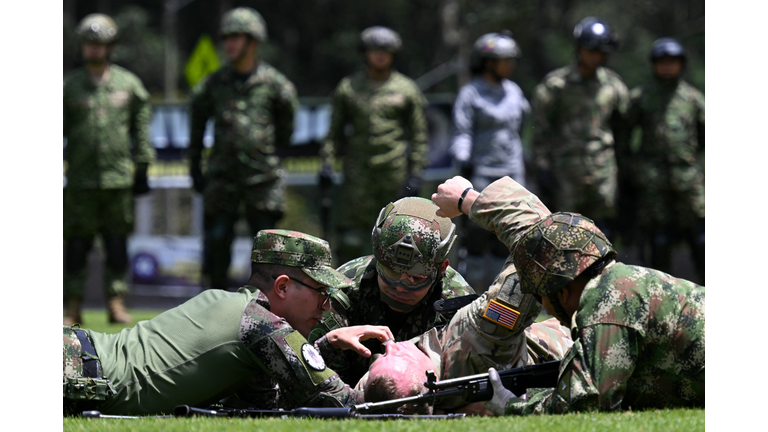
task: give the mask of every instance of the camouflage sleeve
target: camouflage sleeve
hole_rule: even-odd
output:
[[[273,113],[275,132],[275,144],[277,148],[285,148],[291,145],[290,139],[294,129],[294,120],[295,114],[299,107],[295,86],[288,79],[284,79],[277,85],[276,92],[276,97],[273,104]]]
[[[188,155],[191,160],[200,159],[202,154],[204,133],[207,121],[212,115],[212,105],[209,99],[208,86],[210,79],[210,75],[199,83],[192,91],[189,107],[190,127]]]
[[[332,97],[332,113],[330,126],[326,138],[321,146],[320,153],[322,160],[324,164],[333,165],[336,155],[343,152],[342,147],[344,140],[344,127],[347,120],[345,106],[345,99],[343,91],[343,81],[336,88]]]
[[[697,92],[695,103],[698,112],[697,119],[697,137],[699,146],[702,151],[705,147],[704,132],[705,102],[704,96],[701,92]]]
[[[134,147],[134,163],[151,163],[155,158],[155,150],[151,145],[149,141],[149,128],[152,110],[149,98],[149,94],[140,81],[137,78],[136,86],[134,90],[134,96],[131,108],[131,117],[130,132]]]
[[[552,166],[549,156],[552,144],[549,135],[553,132],[552,109],[555,103],[555,96],[543,82],[535,87],[531,103],[532,119],[533,125],[531,143],[534,161],[534,169],[550,170]]]
[[[469,215],[470,219],[482,227],[495,233],[499,239],[511,250],[518,236],[534,224],[551,213],[543,203],[532,193],[509,177],[503,177],[490,185],[479,195],[471,207]]]
[[[629,379],[634,371],[639,353],[636,332],[628,327],[609,324],[601,324],[585,328],[580,339],[575,342],[563,359],[556,389],[529,391],[527,401],[520,398],[511,398],[506,408],[506,415],[555,414],[579,411],[612,411],[620,409]]]
[[[269,312],[252,299],[245,308],[239,332],[239,338],[253,355],[256,361],[279,385],[295,402],[302,406],[329,407],[351,406],[362,400],[362,395],[352,389],[341,380],[336,372],[326,366],[324,361],[313,345],[309,344],[305,338],[291,327],[282,319]]]
[[[428,166],[428,157],[427,159],[428,148],[427,125],[424,111],[427,104],[427,100],[418,88],[414,86],[414,94],[411,101],[407,122],[410,133],[411,156],[410,175],[420,175],[424,167]]]

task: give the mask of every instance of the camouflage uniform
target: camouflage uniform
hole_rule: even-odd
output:
[[[64,298],[82,299],[86,273],[86,258],[96,234],[102,235],[107,253],[104,283],[104,290],[108,297],[128,293],[126,237],[133,229],[133,204],[134,164],[148,164],[154,160],[155,152],[149,143],[148,128],[151,115],[149,96],[138,77],[120,66],[109,64],[107,68],[108,79],[98,85],[94,83],[85,69],[76,70],[65,79],[63,93],[63,133],[66,138],[67,182],[64,192],[63,227],[67,253],[64,280]]]
[[[506,413],[519,415],[535,413],[562,413],[571,411],[631,409],[704,405],[704,287],[654,270],[612,262],[586,285],[571,323],[571,335],[575,343],[565,355],[556,389],[528,392],[528,400],[513,398],[508,402]],[[536,197],[509,178],[503,178],[487,187],[473,204],[470,214],[472,220],[494,231],[503,239],[517,240],[532,233],[528,228],[547,217],[550,213]],[[526,264],[512,254],[518,267]]]
[[[443,380],[484,373],[491,367],[502,370],[549,361],[561,359],[573,343],[570,337],[568,329],[560,325],[555,318],[539,323],[533,323],[521,334],[523,343],[519,345],[516,334],[510,338],[511,332],[502,336],[486,333],[481,328],[465,325],[466,321],[482,322],[482,312],[488,305],[488,292],[471,304],[461,309],[448,325],[441,329],[434,328],[410,340],[432,360],[437,378]],[[440,408],[450,409],[466,404],[458,398],[440,402]],[[355,390],[364,391],[368,376],[367,372],[355,386]]]
[[[344,183],[342,187],[339,220],[337,230],[340,244],[339,259],[343,262],[372,252],[366,237],[370,231],[370,221],[376,217],[382,203],[392,202],[401,196],[408,177],[412,175],[419,176],[427,161],[427,127],[423,110],[427,103],[422,93],[411,79],[393,70],[388,80],[377,88],[373,87],[364,71],[344,78],[339,84],[333,95],[333,113],[329,132],[321,150],[324,163],[332,165],[336,155],[343,157]],[[353,130],[347,144],[344,134],[346,123],[351,124]]]
[[[473,289],[467,284],[459,273],[449,266],[445,273],[433,289],[415,309],[408,313],[399,313],[394,311],[381,300],[382,294],[379,287],[376,266],[376,259],[372,256],[366,256],[351,261],[341,266],[337,270],[354,281],[353,286],[331,297],[331,308],[321,326],[314,328],[309,338],[311,340],[335,328],[359,325],[382,325],[389,326],[397,341],[407,340],[417,336],[431,328],[446,323],[433,308],[433,304],[436,300],[474,294]],[[351,351],[340,351],[328,362],[340,375],[345,382],[354,383],[368,370],[369,360]],[[381,342],[377,340],[369,340],[362,343],[373,353],[381,353]]]
[[[550,184],[542,184],[542,189],[552,192],[551,205],[558,210],[571,211],[589,214],[600,220],[614,216],[617,182],[617,169],[614,147],[615,141],[621,138],[615,131],[626,112],[628,101],[628,89],[616,72],[603,67],[597,67],[594,77],[586,78],[579,72],[578,65],[574,63],[549,73],[534,90],[532,105],[534,124],[532,143],[536,168],[540,178],[546,174],[550,176]]]
[[[307,406],[349,406],[362,401],[362,395],[345,385],[334,371],[326,367],[317,351],[329,356],[330,345],[324,337],[312,346],[282,318],[270,313],[268,298],[254,286],[244,286],[236,292],[217,290],[206,291],[179,306],[117,334],[106,334],[84,330],[96,351],[103,375],[110,380],[114,394],[102,400],[72,400],[73,386],[68,386],[68,379],[78,378],[79,344],[70,327],[64,327],[64,376],[65,410],[71,413],[91,409],[110,414],[170,413],[177,404],[204,406],[236,392],[252,377],[268,388],[273,379],[296,404]],[[299,267],[316,281],[337,288],[348,286],[350,282],[330,267],[330,251],[327,242],[305,234],[275,230],[259,232],[254,245],[254,262],[272,263]],[[258,400],[247,401],[257,407],[274,408],[273,401],[260,406]]]
[[[639,126],[642,130],[641,146],[627,158],[633,163],[625,175],[633,182],[638,195],[635,207],[643,209],[637,216],[640,230],[639,237],[651,243],[651,266],[663,271],[671,270],[671,249],[676,240],[684,239],[691,249],[702,282],[704,274],[704,219],[705,215],[704,158],[704,95],[687,82],[681,80],[668,83],[655,79],[632,90],[628,120],[630,127]]]
[[[260,61],[257,66],[248,76],[238,75],[231,65],[225,66],[202,82],[194,90],[190,101],[191,120],[189,158],[198,162],[202,157],[204,129],[209,118],[214,122],[214,144],[207,161],[206,184],[204,191],[204,273],[209,275],[213,288],[226,288],[231,246],[234,236],[233,226],[238,219],[242,204],[251,233],[273,227],[283,214],[285,185],[279,159],[275,150],[288,147],[293,129],[294,113],[299,108],[295,87],[287,78],[266,62]]]

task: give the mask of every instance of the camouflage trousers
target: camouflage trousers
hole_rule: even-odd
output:
[[[243,213],[252,236],[262,229],[272,229],[283,216],[284,208],[285,185],[282,179],[254,185],[248,185],[224,179],[212,178],[204,191],[204,218],[203,263],[202,274],[208,278],[211,288],[226,290],[229,286],[228,271],[231,259],[231,247],[235,235],[234,226]]]
[[[85,352],[75,329],[68,326],[63,326],[63,394],[64,402],[63,407],[64,415],[74,415],[86,410],[97,408],[99,401],[104,400],[114,395],[115,390],[109,380],[100,376],[92,377],[84,370],[84,361],[94,361],[100,364],[94,369],[101,370],[100,362],[95,352]]]
[[[64,298],[83,298],[86,276],[87,258],[96,236],[100,235],[104,245],[106,259],[103,284],[105,296],[126,295],[130,289],[127,279],[128,262],[127,251],[127,237],[133,228],[133,195],[131,189],[68,189],[64,188],[64,233],[65,253],[64,276]]]

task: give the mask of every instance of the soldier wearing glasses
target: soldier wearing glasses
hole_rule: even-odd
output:
[[[305,338],[329,307],[328,296],[351,285],[351,281],[330,266],[331,252],[327,242],[312,236],[292,231],[262,230],[256,235],[252,256],[252,275],[247,285],[234,292],[207,290],[183,304],[117,334],[104,334],[64,325],[64,414],[73,414],[88,410],[97,410],[105,414],[142,414],[169,413],[178,404],[201,406],[217,402],[227,395],[257,408],[277,408],[280,403],[307,406],[349,406],[362,402],[362,394],[346,385],[332,369],[326,366],[323,357],[335,349],[353,349],[363,357],[372,353],[359,342],[370,337],[385,341],[393,337],[387,328],[370,326],[339,329],[310,344]],[[278,384],[282,389],[280,399],[276,398]]]

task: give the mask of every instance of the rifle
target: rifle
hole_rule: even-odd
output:
[[[318,419],[342,419],[346,418],[372,420],[415,419],[452,419],[463,418],[466,414],[424,415],[382,414],[359,414],[355,408],[317,408],[303,407],[290,410],[279,410],[240,409],[212,406],[207,409],[196,408],[185,405],[179,405],[174,408],[174,417],[187,417],[196,416],[240,418],[287,417],[311,418]]]
[[[443,401],[456,400],[461,400],[463,404],[492,400],[493,392],[488,373],[485,373],[445,380],[437,381],[433,371],[428,371],[425,386],[429,391],[415,396],[379,402],[367,403],[356,405],[356,410],[369,412],[383,410],[392,410],[404,404],[413,404],[417,406],[424,404],[436,405]],[[557,360],[533,365],[528,365],[498,372],[504,386],[517,395],[522,395],[530,388],[552,388],[556,386],[561,362]]]

